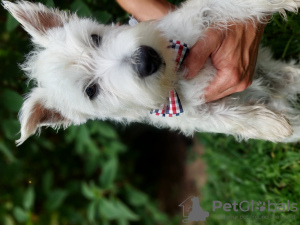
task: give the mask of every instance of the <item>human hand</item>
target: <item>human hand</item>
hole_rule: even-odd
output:
[[[229,26],[227,30],[222,30],[210,28],[206,33],[205,38],[198,41],[191,49],[185,61],[188,73],[185,78],[190,79],[196,76],[210,56],[213,64],[217,70],[217,75],[207,88],[206,90],[205,97],[206,102],[214,101],[221,98],[236,92],[241,92],[251,85],[256,63],[259,45],[264,30],[265,24],[249,22],[247,23],[233,24]]]

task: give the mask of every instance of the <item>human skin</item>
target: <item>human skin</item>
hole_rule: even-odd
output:
[[[252,82],[254,72],[256,63],[259,45],[265,28],[265,23],[260,23],[256,21],[250,21],[246,23],[241,23],[231,24],[228,29],[221,31],[217,29],[210,28],[205,34],[204,38],[200,40],[191,48],[189,53],[184,62],[187,69],[186,79],[191,79],[197,75],[209,57],[211,58],[213,64],[217,70],[217,74],[215,78],[206,89],[205,98],[207,102],[213,101],[219,99],[236,92],[240,92],[246,89]],[[176,7],[164,0],[116,0],[126,11],[130,13],[136,18],[141,21],[155,19],[159,19],[163,17],[169,12],[175,9]]]
[[[116,0],[123,9],[131,14],[140,21],[144,21],[156,19],[160,19],[165,16],[168,12],[175,10],[175,6],[168,2],[164,0]]]

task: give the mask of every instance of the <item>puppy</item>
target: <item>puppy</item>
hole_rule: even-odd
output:
[[[296,12],[300,6],[300,0],[189,0],[175,11],[158,21],[142,22],[135,26],[106,26],[88,18],[80,18],[75,14],[48,8],[41,4],[22,1],[14,3],[3,1],[3,5],[22,25],[31,36],[35,49],[28,54],[26,60],[21,67],[30,80],[35,81],[36,85],[27,96],[20,112],[21,136],[17,142],[18,146],[42,126],[50,126],[56,128],[73,124],[79,125],[90,119],[112,120],[126,124],[133,122],[139,122],[151,124],[157,127],[168,127],[173,130],[179,130],[189,136],[196,131],[222,133],[234,135],[238,140],[253,138],[277,142],[294,142],[300,138],[300,121],[297,106],[297,95],[300,91],[300,66],[272,60],[270,52],[266,49],[259,49],[258,60],[252,85],[244,91],[207,104],[204,98],[205,89],[216,75],[216,70],[209,59],[194,80],[183,79],[184,68],[178,69],[189,48],[202,38],[208,28],[223,29],[230,29],[229,23],[261,20],[277,11],[285,15],[285,10]]]

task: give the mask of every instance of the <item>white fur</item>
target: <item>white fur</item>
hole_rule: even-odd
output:
[[[191,80],[182,79],[182,72],[174,73],[173,49],[166,48],[169,39],[177,39],[191,46],[202,37],[208,28],[226,29],[228,23],[241,22],[257,19],[263,21],[265,17],[279,11],[285,16],[285,10],[296,12],[300,4],[299,0],[191,0],[186,2],[177,10],[169,14],[160,21],[143,22],[133,27],[125,26],[103,26],[90,19],[82,18],[56,10],[48,9],[42,5],[23,1],[15,3],[3,1],[4,6],[23,26],[32,37],[35,48],[28,56],[22,67],[28,77],[36,82],[37,87],[32,90],[24,103],[20,113],[21,129],[21,137],[16,143],[21,144],[41,126],[54,126],[85,123],[88,119],[114,120],[122,123],[143,122],[159,127],[167,127],[180,130],[189,136],[196,131],[213,132],[231,134],[240,139],[263,139],[276,142],[281,141],[293,142],[300,138],[300,126],[299,111],[295,105],[300,88],[300,67],[292,63],[288,64],[272,60],[270,52],[265,49],[260,49],[253,84],[245,90],[211,103],[205,103],[203,98],[205,89],[217,73],[209,59],[197,77]],[[139,78],[131,66],[132,55],[142,45],[150,46],[157,51],[166,63],[155,74],[143,79]],[[149,110],[158,108],[164,103],[169,91],[175,88],[178,93],[185,113],[177,117],[167,118],[151,115]],[[93,101],[87,97],[84,90],[92,82],[98,82],[102,92]],[[103,37],[101,46],[97,49],[92,43],[90,35],[94,33]],[[51,25],[46,21],[54,21]]]

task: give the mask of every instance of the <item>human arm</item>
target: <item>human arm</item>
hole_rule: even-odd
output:
[[[131,14],[140,21],[145,21],[155,19],[159,19],[165,16],[169,11],[173,11],[176,7],[174,5],[164,0],[117,0],[117,1],[122,8]]]

